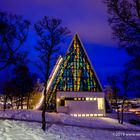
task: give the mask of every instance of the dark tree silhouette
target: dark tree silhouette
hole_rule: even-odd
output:
[[[118,123],[120,123],[120,116],[118,103],[119,101],[119,95],[120,87],[118,85],[119,81],[119,77],[115,75],[111,75],[113,76],[108,76],[107,79],[108,83],[111,85],[113,92],[113,98],[115,101],[117,111],[117,115]]]
[[[128,96],[128,92],[131,90],[131,86],[130,73],[128,70],[124,70],[122,74],[121,72],[121,78],[120,76],[121,81],[123,94],[122,98],[121,111],[120,123],[123,124],[124,118],[124,112],[123,114],[124,110],[124,106],[125,102],[126,101]]]
[[[16,15],[5,13],[7,12],[0,12],[0,70],[2,70],[6,68],[7,67],[12,64],[16,64],[17,61],[18,51],[25,41],[26,41],[28,33],[30,22],[27,20],[22,19],[22,17]]]
[[[33,92],[37,91],[35,90],[36,86],[37,76],[34,72],[33,74],[30,73],[28,78],[27,81],[28,79],[28,84],[26,88],[27,90],[27,109],[29,109],[29,105],[31,96],[33,93]]]
[[[14,96],[15,90],[13,86],[13,83],[10,81],[6,81],[6,83],[5,81],[2,89],[3,99],[3,108],[4,112],[6,108],[7,109],[8,104],[7,103],[8,100],[11,100],[11,104],[12,106],[12,101]],[[11,106],[10,105],[10,107],[11,107]]]
[[[27,65],[23,63],[21,64],[16,65],[16,67],[14,69],[14,77],[10,80],[13,82],[14,86],[14,88],[15,88],[18,95],[16,96],[20,97],[18,99],[20,102],[21,109],[23,109],[23,101],[25,101],[25,97],[27,97],[27,106],[29,105],[30,95],[33,90],[34,90],[34,86],[36,81],[36,76],[35,74],[31,74]]]
[[[67,35],[69,34],[69,30],[65,27],[62,26],[62,21],[59,19],[54,18],[50,18],[45,16],[42,20],[38,21],[34,26],[36,32],[39,38],[38,41],[38,46],[35,47],[35,48],[39,53],[40,63],[39,67],[42,71],[44,75],[44,100],[42,112],[42,129],[45,130],[46,128],[45,113],[47,105],[46,102],[47,88],[47,84],[49,77],[50,71],[52,67],[52,66],[56,60],[56,55],[60,52],[60,48],[59,45],[62,44],[62,43]]]
[[[28,65],[22,64],[18,64],[14,69],[13,77],[9,80],[5,82],[4,81],[3,92],[2,92],[4,99],[4,110],[5,110],[7,106],[7,103],[10,99],[11,103],[11,107],[13,107],[13,103],[12,103],[14,99],[14,104],[15,102],[17,106],[17,110],[18,109],[20,105],[22,110],[23,108],[23,100],[25,104],[25,99],[27,99],[27,108],[28,110],[31,93],[35,90],[34,89],[36,81],[37,77],[36,79],[36,74],[31,74],[27,66]]]
[[[113,38],[117,40],[119,45],[120,46],[126,50],[131,57],[131,59],[127,64],[127,65],[126,69],[130,69],[128,70],[131,71],[131,75],[133,75],[131,80],[133,83],[133,90],[139,97],[140,87],[139,85],[140,81],[140,0],[104,0],[104,1],[107,6],[109,16],[108,20],[113,32]]]
[[[113,33],[113,37],[119,41],[118,43],[128,51],[128,53],[134,56],[140,55],[140,0],[132,0],[134,1],[126,0],[104,0],[107,6],[108,10],[109,16],[108,20],[112,28]]]
[[[132,89],[131,75],[129,70],[124,70],[124,71],[119,74],[120,75],[116,75],[108,76],[107,79],[109,84],[110,84],[113,91],[113,98],[115,101],[117,111],[117,115],[118,121],[119,123],[123,124],[124,118],[124,108],[125,102],[128,98],[128,92],[133,90]],[[120,104],[121,106],[119,107],[118,105]],[[121,101],[119,104],[119,100]]]

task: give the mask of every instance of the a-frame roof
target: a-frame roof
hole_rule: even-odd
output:
[[[103,88],[98,76],[96,73],[96,72],[91,62],[87,53],[81,40],[78,34],[75,34],[73,40],[76,38],[76,39],[80,41],[81,46],[83,49],[87,57],[92,69],[93,70],[99,84],[103,92]]]
[[[55,79],[54,79],[48,95],[49,95],[49,102],[54,97],[57,91],[75,91],[79,92],[81,91],[98,92],[102,92],[103,90],[101,84],[95,71],[92,65],[84,47],[81,42],[78,35],[76,33],[63,59],[63,61],[60,66],[57,74],[56,75]]]

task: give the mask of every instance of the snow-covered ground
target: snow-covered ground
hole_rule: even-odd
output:
[[[72,126],[68,126],[53,124],[50,126],[48,128],[45,132],[40,129],[41,125],[40,123],[33,123],[16,121],[3,120],[5,121],[0,120],[0,140],[132,140],[139,139],[140,137],[140,132],[130,131],[113,131],[93,129],[85,128],[81,128]]]
[[[115,119],[107,117],[87,117],[89,118],[81,117],[74,117],[66,114],[60,113],[47,113],[46,111],[46,121],[50,123],[59,123],[67,125],[77,126],[95,128],[108,128],[119,129],[136,130],[140,130],[140,127],[133,125],[132,125],[128,123],[124,123],[124,125],[118,124],[118,121]],[[29,120],[34,121],[41,122],[41,114],[42,112],[38,110],[8,110],[4,111],[0,110],[0,117],[3,118],[8,118],[24,120]]]
[[[43,132],[41,128],[41,116],[41,112],[39,111],[27,110],[7,110],[4,112],[5,111],[0,111],[0,117],[5,118],[11,118],[29,120],[36,121],[40,121],[38,122],[28,122],[22,121],[4,120],[0,120],[0,140],[125,140],[123,139],[128,140],[140,139],[140,127],[137,127],[133,125],[126,123],[123,125],[118,124],[117,120],[105,117],[83,118],[74,117],[67,115],[63,114],[51,113],[46,113],[46,118],[47,122],[49,122],[47,127],[46,132]]]

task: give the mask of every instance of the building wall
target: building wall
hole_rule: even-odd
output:
[[[105,102],[104,93],[102,92],[58,92],[57,95],[57,112],[61,112],[70,114],[74,116],[78,115],[81,116],[105,116]],[[64,106],[61,106],[61,100],[64,99]],[[100,103],[101,99],[104,102]],[[103,105],[103,106],[100,105],[104,104]],[[103,109],[98,109],[101,108]]]

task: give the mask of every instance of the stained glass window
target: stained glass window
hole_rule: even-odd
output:
[[[75,36],[72,43],[67,52],[64,58],[56,77],[55,78],[48,94],[48,101],[50,102],[54,101],[55,104],[55,98],[57,91],[75,91],[77,92],[84,91],[101,92],[102,90],[101,86],[90,63],[86,53],[77,35],[75,35]]]

